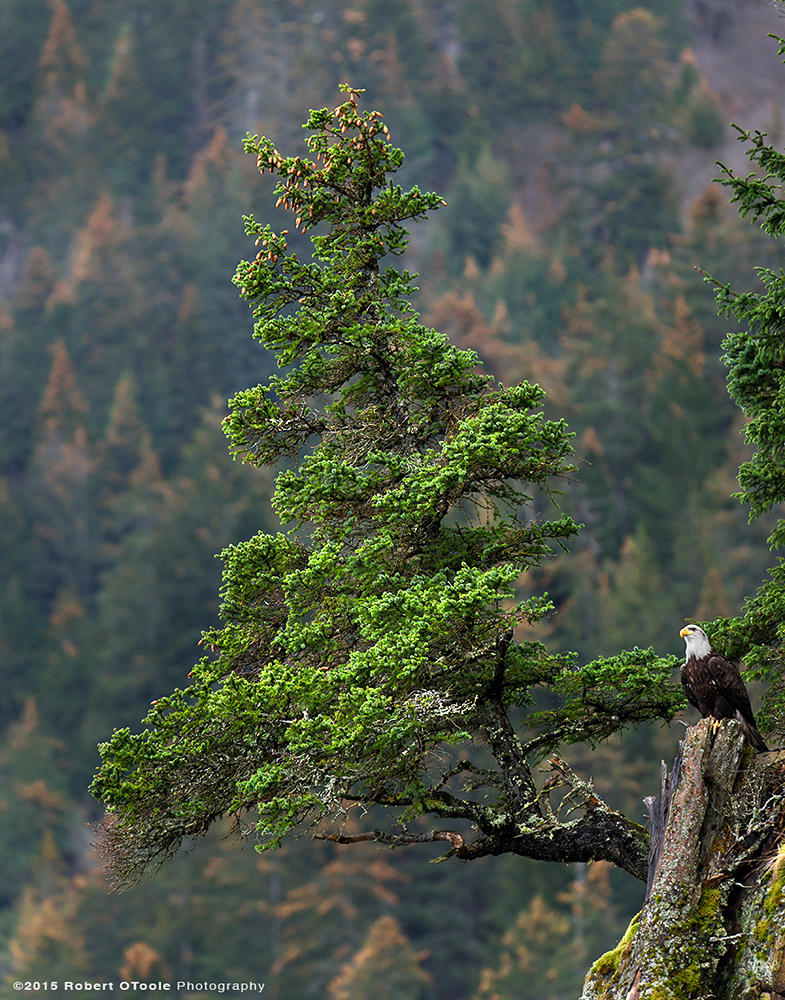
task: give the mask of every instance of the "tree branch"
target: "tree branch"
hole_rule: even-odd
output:
[[[514,817],[518,819],[525,814],[533,812],[542,820],[542,814],[539,807],[537,790],[523,749],[503,704],[503,688],[506,652],[513,634],[509,630],[498,637],[496,644],[496,662],[493,679],[487,693],[478,703],[480,721],[494,757],[499,765],[504,783],[504,789]]]
[[[419,843],[446,841],[452,845],[452,849],[444,858],[457,854],[460,858],[462,849],[466,846],[464,837],[458,831],[448,830],[436,830],[421,834],[406,833],[402,834],[391,834],[377,829],[353,835],[345,834],[315,834],[313,839],[329,841],[341,844],[349,844],[363,842],[376,842],[384,844],[392,848]]]

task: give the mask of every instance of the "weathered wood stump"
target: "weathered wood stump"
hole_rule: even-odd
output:
[[[756,755],[734,720],[717,724],[707,718],[687,731],[670,775],[663,765],[661,794],[648,801],[652,820],[651,859],[646,902],[619,945],[596,962],[585,981],[582,1000],[772,1000],[785,999],[785,751]]]

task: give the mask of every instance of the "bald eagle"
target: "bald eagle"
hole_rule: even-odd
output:
[[[690,623],[679,632],[686,644],[686,660],[681,669],[681,680],[686,695],[690,703],[699,710],[703,718],[710,717],[717,719],[736,718],[740,722],[746,738],[758,752],[767,752],[767,747],[757,730],[748,695],[737,667],[724,657],[713,650],[706,634],[699,626]]]

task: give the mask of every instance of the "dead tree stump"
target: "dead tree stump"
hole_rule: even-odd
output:
[[[617,947],[594,964],[584,984],[583,1000],[785,1000],[785,751],[755,755],[735,721],[704,720],[687,731],[670,775],[663,764],[660,794],[648,800],[651,816],[650,870],[645,905]]]

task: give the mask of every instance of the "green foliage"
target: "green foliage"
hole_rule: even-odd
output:
[[[676,656],[658,657],[652,649],[642,650],[636,648],[611,657],[603,657],[578,668],[561,671],[553,680],[553,689],[562,702],[556,709],[533,713],[527,720],[528,725],[541,732],[531,743],[551,751],[561,743],[585,742],[595,746],[624,726],[659,719],[666,722],[686,706],[686,698],[671,684],[671,677],[679,662]]]
[[[739,475],[740,499],[749,504],[751,520],[769,512],[785,495],[785,478],[782,472],[782,443],[785,438],[785,387],[782,376],[782,299],[785,288],[785,271],[759,267],[754,270],[763,286],[763,292],[734,293],[728,285],[717,285],[716,297],[720,310],[744,323],[749,330],[729,334],[724,344],[730,394],[747,416],[745,439],[755,447],[752,458],[742,464]],[[757,131],[753,135],[740,129],[740,140],[753,143],[746,155],[763,170],[763,175],[751,174],[742,180],[726,167],[722,183],[732,189],[741,216],[751,215],[765,233],[777,240],[785,231],[785,200],[779,194],[785,175],[785,157],[765,141],[766,135]],[[768,539],[773,547],[780,547],[785,539],[785,522],[780,520]],[[785,40],[780,51],[785,52]]]
[[[745,329],[728,333],[723,344],[729,394],[745,414],[744,438],[753,448],[752,455],[740,465],[738,498],[749,506],[749,521],[771,514],[785,498],[785,476],[783,472],[783,450],[785,439],[785,395],[782,304],[785,291],[785,271],[756,266],[755,270],[763,291],[738,293],[707,275],[706,280],[714,284],[719,312],[743,322]],[[742,617],[719,622],[719,634],[738,657],[744,656],[750,674],[773,682],[767,693],[762,716],[763,725],[773,726],[785,714],[785,690],[782,683],[782,640],[785,635],[785,590],[783,586],[783,563],[780,559],[754,597],[748,600]],[[775,149],[758,130],[753,134],[737,127],[740,141],[751,143],[746,154],[759,170],[741,178],[724,165],[721,183],[732,190],[731,203],[736,203],[741,217],[750,215],[765,233],[776,240],[785,233],[785,200],[781,194],[785,173],[785,155]],[[778,518],[768,537],[771,548],[780,548],[785,540],[785,519]],[[785,54],[785,40],[778,38],[780,55]]]
[[[205,631],[203,640],[212,653],[193,668],[193,685],[156,701],[141,735],[120,730],[100,749],[105,761],[91,788],[114,814],[105,842],[121,881],[175,850],[183,836],[201,835],[218,815],[255,811],[257,832],[264,846],[276,846],[286,835],[342,820],[353,803],[384,804],[405,823],[424,813],[468,819],[484,829],[478,853],[500,852],[495,839],[526,778],[507,765],[521,750],[503,718],[508,706],[532,704],[532,688],[551,683],[565,705],[559,712],[531,718],[548,732],[528,747],[535,759],[560,741],[598,741],[627,724],[670,715],[680,705],[664,679],[672,664],[638,652],[573,671],[570,657],[549,654],[540,643],[510,644],[514,628],[538,622],[552,608],[546,595],[515,600],[515,582],[576,533],[577,525],[565,514],[547,521],[538,509],[572,473],[570,435],[563,421],[544,419],[541,388],[527,383],[496,389],[476,370],[477,358],[421,325],[411,307],[412,275],[385,264],[406,247],[405,224],[441,204],[438,195],[403,190],[389,178],[402,164],[378,112],[360,112],[355,90],[347,102],[333,111],[313,111],[307,123],[310,158],[280,155],[270,140],[250,136],[245,143],[261,171],[275,174],[277,200],[296,215],[295,226],[312,232],[313,256],[309,262],[289,250],[287,235],[248,216],[245,227],[260,249],[253,261],[240,263],[235,280],[254,311],[256,337],[272,350],[287,373],[235,396],[224,425],[234,454],[259,467],[294,457],[298,462],[278,475],[273,505],[289,531],[275,536],[261,534],[224,551],[223,627]],[[502,814],[479,804],[469,791],[477,786],[472,767],[454,764],[449,748],[479,738],[490,739],[499,763],[478,782],[501,794]]]

